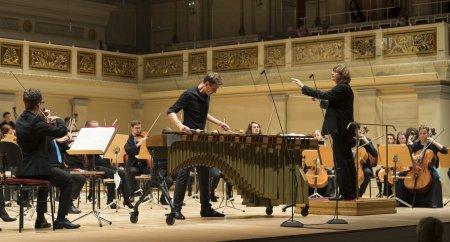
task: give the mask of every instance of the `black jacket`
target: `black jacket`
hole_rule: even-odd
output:
[[[141,159],[137,159],[135,156],[139,154],[139,149],[136,145],[136,143],[133,135],[131,134],[130,134],[128,139],[127,142],[124,147],[125,151],[128,156],[128,159],[126,165],[127,168],[132,167],[138,167],[140,162],[141,162],[146,165],[146,161]]]
[[[192,129],[204,129],[206,124],[207,117],[209,108],[210,97],[208,95],[200,93],[199,87],[194,87],[185,91],[173,105],[168,109],[167,114],[173,113],[177,113],[183,109],[184,117],[183,124]]]
[[[65,125],[64,121],[61,119],[56,119],[56,125],[48,124],[35,114],[26,110],[19,117],[16,122],[16,130],[17,142],[22,150],[23,156],[23,161],[18,167],[17,176],[46,176],[50,175],[50,158],[48,152],[48,144],[47,137],[60,138],[67,134],[68,130]]]
[[[309,96],[323,100],[328,100],[328,105],[326,108],[326,112],[324,121],[322,127],[322,132],[325,136],[327,134],[336,133],[342,135],[346,134],[353,135],[353,131],[349,132],[349,130],[347,130],[347,126],[349,123],[354,121],[353,110],[353,105],[354,97],[353,92],[349,84],[338,84],[330,90],[325,92],[318,90],[305,86],[302,89],[302,93]]]

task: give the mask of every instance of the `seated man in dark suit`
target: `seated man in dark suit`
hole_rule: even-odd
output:
[[[63,229],[61,228],[74,229],[81,226],[71,223],[66,217],[71,201],[71,195],[73,186],[73,182],[69,173],[59,168],[51,166],[49,162],[48,146],[47,137],[59,138],[67,135],[68,131],[62,119],[55,117],[46,117],[42,111],[42,96],[40,91],[36,89],[29,89],[24,92],[23,99],[25,106],[25,111],[17,118],[16,127],[17,142],[22,150],[23,156],[22,162],[18,165],[18,169],[16,175],[18,178],[41,179],[50,181],[52,185],[60,189],[58,213],[56,220],[52,222],[54,229]],[[47,210],[47,205],[48,189],[41,188],[38,190],[35,229],[46,228],[52,226],[46,220],[44,215]]]
[[[87,179],[83,175],[75,174],[70,174],[70,170],[64,159],[64,154],[68,148],[67,144],[70,140],[70,136],[65,136],[61,138],[54,139],[49,142],[50,160],[52,166],[60,168],[68,172],[70,176],[73,181],[73,188],[71,198],[71,203],[68,212],[72,214],[78,214],[82,212],[74,206],[73,201],[78,198],[83,187]]]

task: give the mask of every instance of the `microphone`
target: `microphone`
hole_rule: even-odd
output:
[[[309,77],[309,79],[313,78],[314,76],[314,74],[311,74]]]
[[[266,70],[265,69],[261,71],[260,74],[261,75],[266,74]]]

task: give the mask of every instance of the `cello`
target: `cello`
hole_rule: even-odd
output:
[[[427,191],[432,184],[432,175],[430,169],[431,164],[435,163],[436,157],[432,150],[428,148],[433,142],[444,130],[442,130],[432,141],[426,140],[421,150],[415,152],[413,156],[412,167],[407,173],[404,182],[405,187],[410,191],[414,193],[423,193]],[[431,128],[428,134],[428,138],[436,135],[435,128]]]
[[[309,186],[316,189],[322,188],[327,186],[328,182],[328,174],[320,158],[320,154],[318,155],[319,157],[314,157],[318,152],[315,150],[305,150],[304,153],[305,164],[308,163],[312,163],[315,165],[308,167],[308,171],[306,172],[306,176]],[[314,160],[307,162],[305,160],[309,158]],[[308,156],[308,152],[311,152],[311,156]],[[315,152],[315,154],[312,154],[312,152]]]

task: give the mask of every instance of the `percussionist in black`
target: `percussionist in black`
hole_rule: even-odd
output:
[[[209,73],[200,84],[196,87],[191,88],[185,91],[167,112],[168,117],[172,123],[182,132],[190,133],[193,130],[197,129],[204,130],[207,120],[219,126],[224,130],[229,130],[229,126],[225,123],[215,118],[208,113],[209,107],[210,95],[214,94],[223,83],[221,77],[216,73]],[[198,166],[197,170],[199,178],[201,210],[200,213],[202,217],[223,217],[225,215],[216,211],[211,208],[209,193],[209,168],[204,166]],[[189,174],[189,169],[186,168],[179,171],[175,185],[174,200],[174,211],[173,211],[175,219],[185,219],[181,211],[186,189],[186,185]],[[176,115],[180,110],[184,110],[184,120],[182,123]]]

